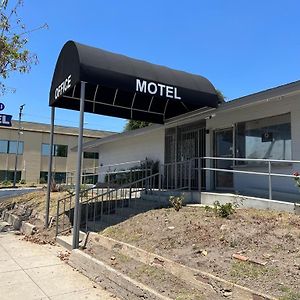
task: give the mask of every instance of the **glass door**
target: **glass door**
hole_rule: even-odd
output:
[[[222,158],[233,158],[233,128],[229,128],[215,131],[214,138],[214,156]],[[215,188],[221,190],[229,190],[233,189],[233,173],[229,172],[215,171]],[[232,170],[233,161],[229,160],[215,160],[215,168],[220,169],[225,169]]]

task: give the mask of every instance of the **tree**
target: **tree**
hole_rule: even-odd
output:
[[[222,92],[218,89],[216,89],[216,92],[219,99],[219,103],[221,103],[225,102],[225,101],[227,97],[224,96]]]
[[[31,52],[25,48],[28,42],[28,35],[32,32],[41,29],[48,28],[48,24],[45,24],[36,28],[28,30],[25,25],[18,16],[18,11],[21,6],[23,6],[23,0],[15,0],[13,4],[8,0],[0,0],[0,72],[0,95],[3,95],[9,88],[3,82],[3,80],[7,79],[11,72],[28,73],[33,65],[38,63],[37,55]]]
[[[129,119],[125,125],[124,130],[124,131],[128,131],[137,129],[149,126],[151,123],[143,121],[130,120]]]
[[[128,131],[137,129],[149,126],[151,123],[143,121],[129,120],[128,119],[126,125],[125,123],[124,131]],[[219,99],[219,104],[225,102],[226,97],[223,94],[220,90],[216,89],[216,92]]]

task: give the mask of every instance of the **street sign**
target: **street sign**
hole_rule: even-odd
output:
[[[12,115],[10,115],[0,114],[0,126],[11,127],[12,125],[11,121],[12,117]]]
[[[5,105],[2,103],[0,103],[0,111],[4,110],[5,109]]]

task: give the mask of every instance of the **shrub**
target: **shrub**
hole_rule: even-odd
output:
[[[83,197],[88,197],[88,188],[86,184],[81,184],[80,187],[80,192]]]
[[[59,190],[58,186],[55,181],[56,180],[52,179],[50,185],[50,191],[53,192],[58,192]]]
[[[182,208],[184,197],[183,195],[179,196],[170,196],[169,201],[175,210],[178,211]]]
[[[23,185],[27,183],[26,182],[25,179],[23,179],[18,182]]]
[[[8,186],[12,184],[11,181],[8,180],[4,180],[2,183],[3,186]]]
[[[40,180],[40,184],[46,184],[47,182],[47,180],[43,177],[41,177]]]
[[[71,196],[75,195],[75,185],[73,184],[71,185],[66,185],[62,187],[63,191],[67,192],[69,196]]]
[[[205,210],[208,212],[212,212],[216,215],[223,218],[227,218],[231,215],[235,213],[236,209],[237,207],[238,209],[239,205],[236,201],[236,203],[231,203],[229,202],[221,205],[219,201],[215,201],[213,205],[213,207],[205,206]]]

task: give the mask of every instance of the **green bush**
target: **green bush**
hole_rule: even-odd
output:
[[[25,179],[23,179],[19,181],[19,184],[23,185],[27,183],[26,182]]]

